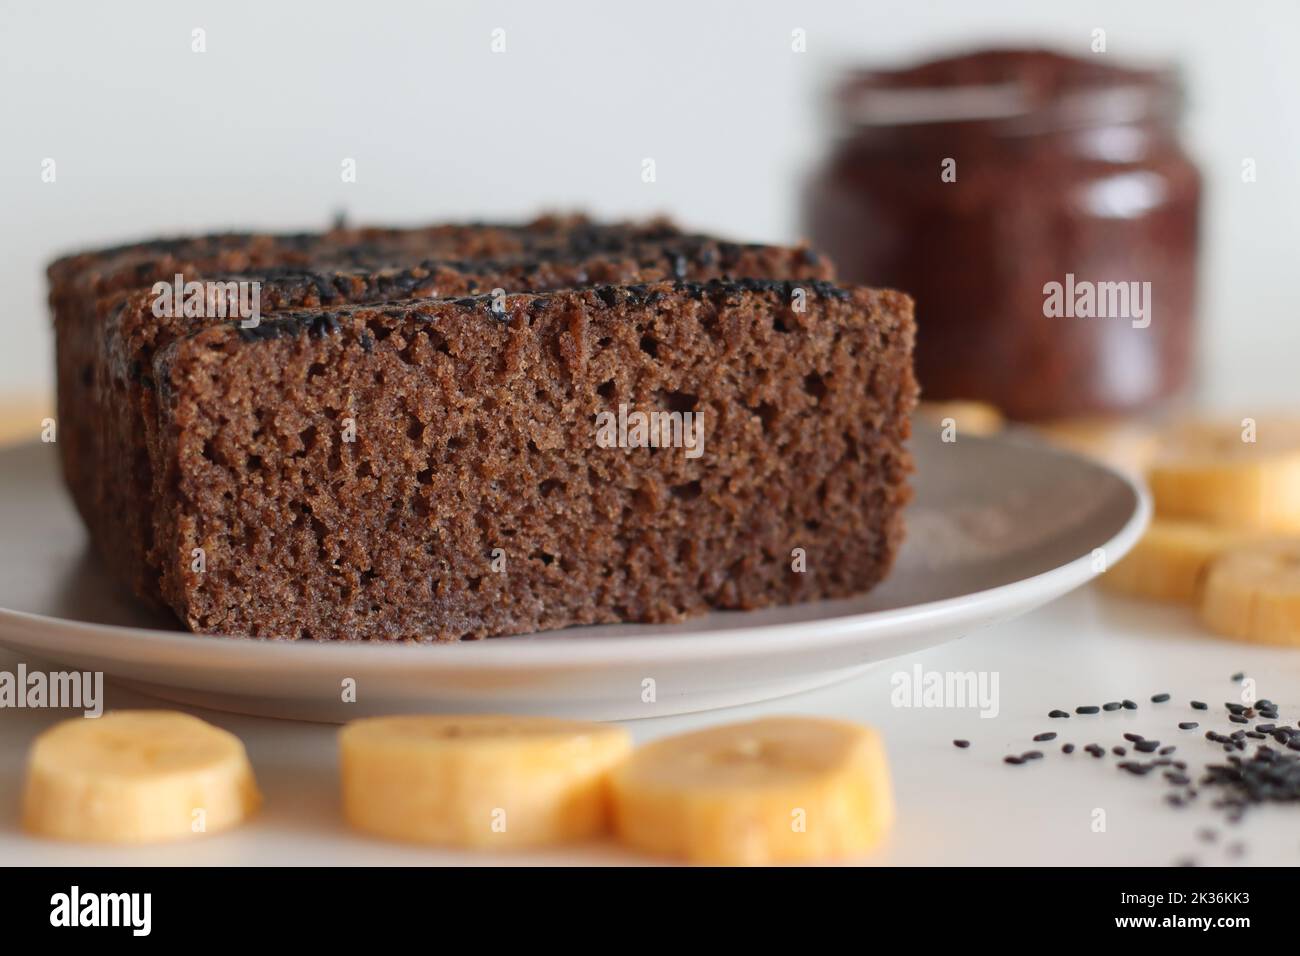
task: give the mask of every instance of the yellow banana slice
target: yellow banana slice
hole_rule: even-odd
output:
[[[1300,532],[1300,421],[1262,419],[1257,422],[1245,419],[1221,423],[1188,423],[1175,428],[1163,441],[1147,475],[1158,514],[1163,516],[1196,519],[1228,527],[1285,533]]]
[[[923,402],[917,407],[916,414],[936,429],[942,429],[950,423],[958,435],[986,436],[998,433],[1004,428],[1005,420],[1000,411],[994,406],[978,401],[955,400],[940,402]]]
[[[440,716],[413,715],[361,719],[347,725],[340,733],[343,808],[347,821],[358,829],[391,839],[468,848],[498,848],[548,845],[583,839],[608,828],[608,773],[632,749],[629,734],[617,726],[546,718],[484,715]]]
[[[1201,617],[1210,628],[1223,635],[1257,643],[1300,646],[1300,537],[1247,545],[1225,552],[1211,563],[1207,572],[1200,608]]]
[[[875,847],[893,820],[893,805],[885,752],[878,736],[871,728],[828,719],[783,717],[717,727],[653,742],[637,750],[612,776],[615,828],[622,841],[643,850],[699,863],[742,864],[825,860],[859,855]]]
[[[116,711],[97,718],[76,718],[60,723],[36,737],[29,754],[23,805],[24,828],[33,834],[72,840],[120,843],[145,843],[220,831],[238,825],[252,813],[261,800],[242,743],[235,736],[187,714],[168,711]]]
[[[1239,532],[1198,522],[1156,518],[1133,550],[1099,579],[1103,588],[1115,592],[1151,599],[1192,604],[1197,600],[1206,570],[1212,560],[1227,550],[1258,538],[1258,532]]]

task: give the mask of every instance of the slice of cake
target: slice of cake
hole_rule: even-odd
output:
[[[356,229],[309,236],[227,235],[141,244],[62,259],[50,268],[58,361],[60,440],[65,475],[77,506],[108,566],[140,596],[161,603],[158,563],[152,559],[153,474],[147,444],[158,421],[152,356],[175,337],[226,320],[226,313],[186,315],[177,302],[160,314],[154,283],[257,284],[260,317],[284,310],[470,293],[497,288],[514,291],[571,287],[597,282],[629,282],[676,278],[705,279],[721,275],[825,278],[833,273],[827,261],[805,249],[744,245],[683,233],[666,222],[595,224],[581,217],[548,217],[523,226],[447,225],[408,230]]]
[[[50,267],[59,369],[60,448],[68,484],[105,563],[142,597],[171,607],[193,631],[287,638],[453,640],[594,622],[671,620],[712,608],[744,608],[860,593],[886,574],[901,538],[909,461],[904,446],[913,402],[911,302],[898,293],[836,288],[828,261],[806,249],[736,244],[682,232],[667,222],[604,225],[578,217],[549,217],[523,226],[443,225],[408,230],[354,229],[290,236],[235,234],[145,243],[69,257]],[[252,319],[210,296],[199,309],[180,308],[182,285],[257,291]]]
[[[744,608],[853,595],[871,588],[887,573],[900,542],[910,460],[905,445],[917,389],[911,371],[913,312],[907,296],[821,282],[749,279],[625,284],[536,294],[486,295],[285,312],[246,329],[231,321],[188,332],[160,347],[153,359],[158,421],[149,438],[153,549],[163,599],[193,631],[313,639],[453,640],[614,621],[672,621],[713,608]]]

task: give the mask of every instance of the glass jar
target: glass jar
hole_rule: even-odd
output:
[[[1128,412],[1151,407],[1186,390],[1192,366],[1201,177],[1177,138],[1184,96],[1173,71],[1132,69],[1040,51],[995,50],[940,60],[900,71],[852,73],[839,88],[833,103],[843,135],[806,190],[806,230],[816,246],[831,256],[845,281],[902,289],[916,300],[918,331],[916,362],[924,398],[986,400],[1021,421]]]

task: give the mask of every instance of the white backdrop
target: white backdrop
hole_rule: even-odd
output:
[[[888,63],[984,42],[1040,42],[1086,55],[1092,29],[1106,29],[1109,57],[1176,58],[1187,70],[1192,98],[1186,131],[1206,177],[1204,396],[1219,403],[1279,403],[1300,397],[1295,366],[1300,359],[1300,118],[1293,103],[1300,90],[1300,1],[1252,0],[1232,4],[1187,0],[797,2],[793,0],[606,2],[341,2],[21,2],[6,0],[0,10],[0,213],[4,218],[0,272],[7,303],[0,392],[49,387],[52,376],[43,269],[49,258],[79,247],[157,234],[246,226],[288,229],[321,227],[340,208],[356,221],[411,222],[438,217],[520,217],[542,208],[584,207],[605,217],[666,211],[689,225],[767,241],[797,236],[800,181],[826,146],[819,97],[839,67],[856,63]],[[1257,160],[1258,182],[1243,185],[1239,169],[1245,156]],[[791,52],[791,30],[806,30],[807,52]],[[356,160],[356,183],[341,181],[345,158]],[[655,159],[657,182],[641,181],[645,158]],[[192,53],[194,29],[205,30],[206,53]],[[55,182],[41,181],[45,159],[55,160]],[[492,52],[496,29],[504,30],[504,52]]]

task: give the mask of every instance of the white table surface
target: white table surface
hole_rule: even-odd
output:
[[[1259,695],[1279,703],[1283,723],[1300,716],[1300,652],[1224,642],[1205,634],[1190,611],[1113,598],[1090,586],[1032,614],[947,645],[889,661],[848,682],[761,705],[627,723],[637,740],[768,714],[826,715],[866,722],[882,730],[890,753],[899,816],[888,842],[861,863],[900,865],[958,864],[1167,865],[1191,858],[1202,864],[1300,864],[1300,828],[1294,825],[1294,807],[1259,807],[1234,826],[1209,807],[1206,790],[1196,805],[1180,811],[1163,803],[1168,786],[1154,774],[1139,779],[1116,768],[1119,758],[1060,753],[1061,743],[1117,745],[1127,730],[1176,744],[1193,769],[1226,756],[1202,736],[1206,729],[1230,730],[1221,704],[1241,693],[1229,677],[1240,670],[1257,679]],[[528,854],[462,854],[376,841],[349,831],[340,820],[334,726],[193,711],[240,736],[246,743],[266,801],[257,818],[235,831],[170,845],[123,849],[63,844],[28,838],[17,827],[23,759],[31,738],[67,712],[0,709],[0,863],[41,865],[186,864],[389,865],[393,864],[558,863],[618,864],[651,862],[608,843]],[[919,665],[926,671],[985,671],[998,674],[999,714],[984,719],[974,710],[893,707],[891,676]],[[1140,710],[1052,720],[1047,711],[1128,697],[1140,703]],[[168,706],[109,684],[104,689],[108,708]],[[1042,748],[1046,759],[1021,766],[1004,765],[1003,755]],[[1062,735],[1050,744],[1032,744],[1030,736],[1049,729]],[[1203,842],[1196,833],[1209,825],[1221,834],[1215,843]],[[17,658],[0,650],[0,668],[12,670]],[[1199,731],[1178,731],[1179,720],[1199,720]],[[1191,698],[1211,703],[1208,713],[1190,710]],[[1148,702],[1159,691],[1174,695],[1167,705]],[[1105,813],[1105,832],[1093,830],[1098,808]],[[971,739],[970,750],[957,750],[952,739]],[[1246,847],[1238,858],[1228,852],[1234,842]]]

